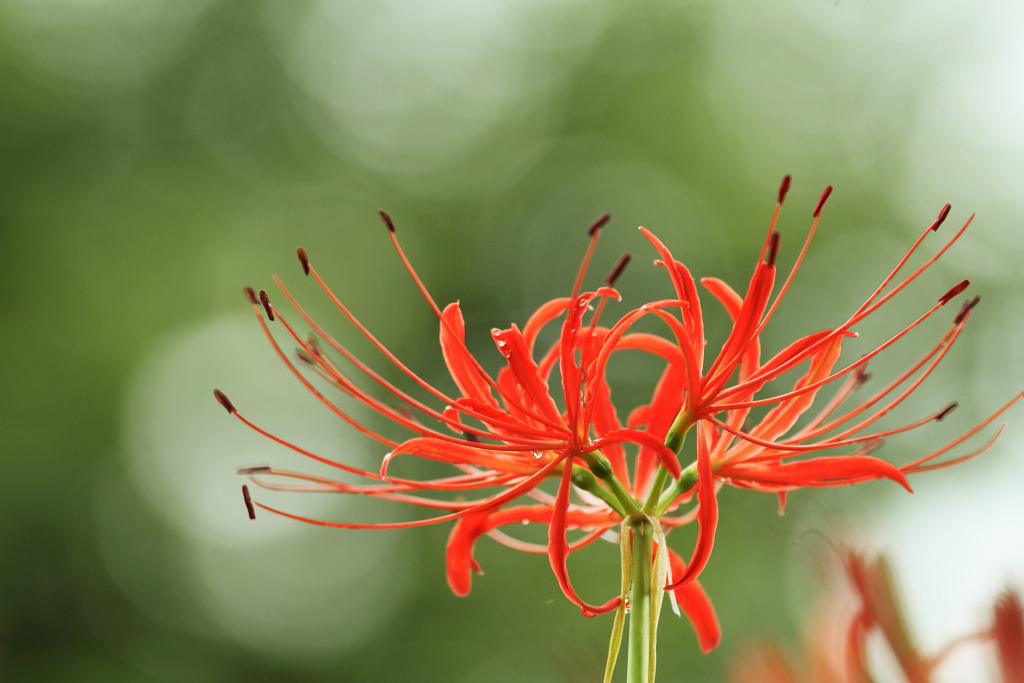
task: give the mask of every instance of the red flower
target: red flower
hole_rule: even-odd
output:
[[[1007,683],[1024,681],[1024,616],[1018,594],[1008,587],[994,601],[992,626],[966,633],[946,644],[934,654],[925,655],[917,645],[902,608],[898,590],[884,555],[870,558],[848,551],[841,559],[845,582],[834,581],[807,631],[802,667],[791,666],[789,659],[777,645],[767,642],[747,648],[734,663],[731,680],[735,683],[799,683],[804,680],[819,683],[858,683],[874,680],[871,669],[878,657],[869,656],[869,644],[882,645],[892,654],[889,658],[909,683],[928,683],[935,680],[948,656],[964,646],[993,646],[1001,681]]]
[[[569,296],[546,302],[520,327],[491,331],[505,364],[493,378],[466,346],[464,321],[458,303],[439,308],[413,269],[397,241],[391,217],[381,212],[397,253],[440,322],[440,350],[459,394],[451,396],[425,381],[387,349],[329,290],[300,248],[299,260],[356,329],[429,398],[417,398],[378,374],[319,326],[277,280],[283,295],[315,334],[304,340],[263,292],[246,291],[259,321],[279,357],[315,397],[347,423],[389,449],[379,472],[365,471],[310,452],[252,424],[217,390],[218,401],[248,426],[291,449],[327,465],[372,482],[357,484],[267,467],[242,470],[255,483],[268,489],[326,491],[365,495],[440,511],[435,517],[390,523],[329,522],[295,515],[253,501],[243,486],[250,517],[257,507],[305,522],[343,528],[399,528],[455,521],[447,549],[447,582],[459,596],[470,591],[474,543],[484,534],[517,550],[547,554],[562,591],[589,616],[620,608],[615,629],[620,634],[630,577],[625,576],[620,595],[598,606],[584,603],[568,579],[568,554],[622,527],[621,547],[636,567],[654,571],[651,603],[656,611],[665,583],[693,623],[705,652],[716,645],[720,632],[710,603],[695,579],[709,562],[717,520],[717,489],[724,484],[777,493],[784,504],[786,493],[800,487],[836,486],[887,477],[910,490],[905,475],[955,464],[983,452],[994,440],[972,452],[939,463],[933,461],[989,424],[1024,394],[951,443],[899,467],[868,453],[884,439],[946,417],[955,403],[898,428],[878,429],[876,423],[917,389],[955,343],[979,298],[965,302],[937,343],[906,370],[854,408],[844,406],[867,378],[865,364],[960,294],[969,285],[966,280],[951,288],[913,322],[853,363],[839,364],[842,346],[858,324],[907,287],[962,235],[970,219],[937,253],[902,279],[897,277],[919,246],[948,217],[948,204],[878,288],[840,325],[804,336],[762,363],[760,338],[802,263],[831,187],[818,200],[810,233],[777,296],[772,301],[779,239],[775,227],[790,177],[781,185],[775,214],[744,297],[713,277],[701,282],[732,318],[732,330],[706,370],[703,314],[694,278],[654,235],[641,227],[670,276],[676,297],[646,303],[607,327],[598,324],[608,298],[619,299],[614,283],[627,259],[621,261],[603,287],[581,294],[583,279],[606,215],[590,227],[591,242]],[[628,349],[653,354],[666,363],[648,402],[630,412],[624,426],[618,417],[605,372],[611,357]],[[397,439],[359,422],[322,394],[278,345],[268,326],[278,320],[299,345],[298,359],[333,386],[376,412],[404,433]],[[402,454],[451,465],[455,474],[425,481],[389,475],[389,463]],[[699,525],[696,545],[688,565],[664,545],[664,532],[697,519]],[[546,545],[524,543],[506,534],[501,527],[526,522],[548,525]],[[791,390],[762,395],[767,385],[799,367],[806,368]],[[689,430],[696,428],[696,460],[683,469],[678,458]],[[653,314],[668,326],[666,336],[632,330],[638,321]],[[558,322],[558,338],[547,348],[537,349],[540,331]],[[839,385],[825,405],[806,418],[821,388]],[[368,383],[391,395],[386,403],[365,387]],[[633,542],[641,529],[654,529],[656,544],[641,532],[642,544]],[[635,563],[653,547],[650,566]],[[540,484],[558,477],[553,495]],[[697,507],[680,510],[696,492]],[[560,388],[550,386],[556,368]]]
[[[457,302],[440,309],[428,293],[399,246],[390,216],[381,212],[399,256],[439,320],[441,353],[460,395],[451,397],[419,377],[376,339],[323,282],[302,248],[297,252],[305,273],[314,277],[345,317],[393,364],[443,408],[439,410],[398,388],[364,363],[314,321],[278,279],[277,287],[315,334],[304,340],[263,291],[245,290],[265,334],[282,361],[318,400],[350,425],[389,448],[380,472],[366,471],[317,455],[262,429],[241,415],[219,389],[214,394],[225,408],[252,429],[307,457],[375,483],[357,484],[268,467],[247,468],[241,471],[260,487],[279,490],[326,491],[365,495],[442,511],[441,515],[412,521],[374,524],[325,521],[299,516],[251,500],[247,486],[242,488],[251,517],[257,508],[314,524],[344,528],[403,528],[456,520],[447,549],[448,583],[456,594],[469,593],[471,570],[480,570],[472,556],[474,542],[484,533],[519,551],[547,553],[561,588],[588,616],[610,611],[622,603],[618,596],[599,606],[586,604],[571,587],[566,566],[567,555],[619,526],[634,498],[623,488],[613,492],[593,475],[628,484],[624,443],[636,444],[679,472],[675,454],[647,432],[620,425],[603,375],[582,370],[599,355],[609,330],[596,324],[606,298],[619,298],[612,286],[629,257],[623,259],[606,281],[607,285],[592,292],[578,293],[605,216],[590,227],[591,242],[570,296],[543,304],[523,326],[491,331],[506,366],[493,378],[466,346],[464,321]],[[359,423],[319,391],[280,347],[267,323],[278,321],[299,345],[298,359],[345,394],[355,398],[412,435],[399,441]],[[708,650],[717,642],[717,624],[706,596],[697,585],[676,591],[683,608],[692,613]],[[452,465],[457,475],[423,481],[388,475],[388,464],[402,454]],[[521,542],[499,531],[501,526],[535,521],[549,526],[549,544],[541,546]],[[323,347],[318,339],[373,383],[383,388],[400,407],[391,407],[355,381]],[[540,353],[534,350],[540,330],[564,317],[557,342]],[[556,367],[561,379],[560,408],[548,387]],[[554,476],[560,480],[554,497],[537,487]],[[582,530],[586,534],[571,544],[566,539],[567,530]],[[570,489],[576,484],[583,502],[570,502]],[[598,307],[585,328],[583,322],[594,301]],[[453,494],[454,500],[441,500],[425,493]],[[526,495],[535,503],[507,506]],[[634,335],[627,335],[619,341],[626,347],[635,343]],[[298,480],[300,484],[280,484],[280,478]],[[475,491],[483,492],[477,498],[461,499]],[[672,558],[679,572],[683,560]]]
[[[789,287],[809,245],[832,187],[826,188],[814,210],[812,227],[789,275],[772,302],[780,234],[774,230],[791,179],[787,176],[780,187],[777,208],[745,296],[741,296],[721,280],[708,277],[701,282],[732,318],[732,331],[706,370],[701,300],[689,270],[648,230],[640,228],[661,256],[657,263],[667,269],[675,291],[675,299],[654,301],[626,315],[613,327],[592,372],[600,376],[609,357],[622,346],[616,340],[641,318],[656,314],[670,329],[672,344],[657,336],[644,341],[643,349],[666,360],[666,367],[650,404],[632,414],[627,424],[645,429],[678,452],[689,429],[696,426],[696,462],[680,477],[671,463],[663,463],[676,482],[662,497],[661,511],[697,483],[699,537],[688,570],[672,584],[677,587],[701,573],[710,556],[717,519],[716,487],[721,483],[779,494],[782,506],[787,492],[797,488],[845,485],[880,478],[890,479],[910,490],[905,475],[951,465],[981,454],[995,439],[971,453],[940,463],[931,462],[979,431],[1024,395],[1018,395],[993,415],[951,443],[900,467],[867,454],[885,439],[947,416],[955,403],[901,427],[876,430],[873,425],[916,390],[947,353],[966,324],[978,296],[963,304],[940,340],[904,372],[858,406],[842,410],[847,400],[867,379],[866,364],[960,294],[970,284],[965,280],[952,287],[908,326],[857,360],[837,368],[843,342],[856,335],[852,329],[899,293],[928,268],[964,233],[973,216],[926,262],[897,282],[897,276],[926,237],[940,227],[951,209],[947,204],[878,288],[842,324],[800,338],[763,363],[761,359],[761,335]],[[757,399],[766,384],[805,364],[807,369],[790,390]],[[800,427],[796,425],[813,404],[820,389],[833,383],[840,384],[833,397]],[[654,458],[640,454],[660,495],[666,472],[654,473]],[[771,408],[759,419],[747,425],[754,408]]]

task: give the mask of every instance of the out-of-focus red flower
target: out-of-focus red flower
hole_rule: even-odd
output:
[[[960,647],[983,645],[993,649],[998,678],[1003,683],[1024,683],[1024,619],[1018,594],[1007,588],[994,602],[992,626],[964,633],[934,654],[924,655],[915,643],[908,621],[904,616],[898,590],[884,556],[868,557],[850,552],[842,557],[842,576],[835,576],[807,630],[802,663],[794,666],[780,646],[768,640],[744,649],[733,664],[731,680],[735,683],[869,683],[875,679],[868,643],[884,646],[890,654],[885,658],[897,666],[907,683],[928,683],[935,680],[948,656]]]
[[[995,603],[992,636],[996,644],[998,660],[1004,683],[1024,683],[1024,611],[1019,594],[1009,589],[1000,594]]]

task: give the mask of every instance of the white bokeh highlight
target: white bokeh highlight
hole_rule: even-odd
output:
[[[234,473],[241,466],[272,463],[278,467],[323,472],[287,449],[248,430],[213,400],[212,387],[221,387],[254,421],[308,448],[355,465],[372,467],[365,443],[302,388],[277,361],[251,316],[229,316],[208,320],[171,335],[144,361],[132,386],[125,415],[125,449],[127,475],[152,507],[178,535],[187,552],[195,598],[224,633],[239,642],[289,659],[336,655],[372,638],[401,605],[410,577],[391,570],[402,561],[403,551],[394,532],[352,531],[315,527],[261,512],[253,522],[247,518],[240,490],[243,479]],[[357,516],[366,499],[330,494],[285,493],[273,498],[272,505],[310,516],[341,521]],[[256,497],[269,495],[251,486]]]

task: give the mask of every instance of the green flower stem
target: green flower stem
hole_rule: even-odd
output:
[[[665,445],[677,454],[681,451],[684,442],[689,431],[696,422],[692,415],[686,410],[680,412],[674,420],[666,436]]]
[[[643,506],[643,511],[648,514],[653,513],[656,505],[660,500],[662,492],[669,477],[669,471],[663,466],[659,466],[654,478],[646,500]]]
[[[572,474],[572,483],[579,488],[588,492],[596,496],[611,507],[614,511],[624,518],[629,514],[626,510],[621,501],[608,489],[602,486],[591,472],[583,467],[579,466],[574,466]],[[636,506],[635,501],[632,506]]]
[[[688,467],[684,469],[679,479],[673,482],[671,486],[662,495],[653,515],[659,519],[674,500],[698,483],[697,463],[693,462]]]
[[[659,466],[644,504],[643,511],[648,514],[653,514],[658,518],[663,512],[663,490],[669,478],[669,471],[663,466]],[[676,417],[665,438],[664,444],[678,455],[683,447],[687,436],[694,423],[692,419],[687,412],[683,411]],[[690,466],[695,470],[695,463]],[[684,470],[683,478],[688,470]]]
[[[588,465],[590,472],[582,469],[574,469],[572,482],[581,488],[597,495],[624,518],[631,514],[639,512],[640,506],[632,495],[613,473],[611,466],[607,459],[599,452],[592,452],[580,456]],[[602,480],[607,488],[602,487],[595,478]],[[580,481],[576,482],[578,472],[587,472],[579,476]]]
[[[632,554],[627,675],[627,683],[653,683],[651,673],[652,638],[656,635],[651,630],[652,618],[653,586],[652,576],[654,544],[654,528],[649,518],[645,515],[636,515],[627,521],[632,534]]]

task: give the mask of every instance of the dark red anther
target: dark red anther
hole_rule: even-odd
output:
[[[386,225],[389,232],[394,234],[395,230],[395,226],[391,216],[386,210],[380,208],[379,214],[382,219]]]
[[[248,514],[250,520],[255,520],[255,509],[247,486],[243,484],[242,489],[243,497],[246,507]]]
[[[964,279],[945,293],[939,300],[940,304],[944,305],[950,301],[953,298],[964,291],[970,284],[969,280]]]
[[[609,222],[611,217],[609,213],[604,213],[596,219],[592,224],[588,230],[588,236],[592,236],[605,225]]]
[[[411,407],[405,404],[398,404],[393,407],[393,410],[399,414],[407,420],[414,422],[418,422],[416,413]]]
[[[780,185],[778,193],[778,203],[782,204],[790,188],[791,180],[791,175],[787,174],[784,177]]]
[[[767,262],[766,260],[767,265],[773,266],[777,256],[780,239],[780,232],[774,231],[771,236],[770,241]]]
[[[937,421],[941,421],[958,407],[958,402],[953,402],[950,404],[939,413],[936,415],[935,420]]]
[[[975,296],[974,298],[964,303],[958,313],[954,320],[955,325],[962,323],[967,316],[970,310],[974,308],[980,300],[980,296]]]
[[[871,378],[871,374],[866,371],[866,363],[858,367],[854,380],[855,388],[859,388]]]
[[[322,355],[322,350],[317,339],[313,334],[314,333],[309,333],[306,340],[306,345],[309,350],[313,355],[318,356]]]
[[[268,466],[254,466],[250,467],[240,468],[235,472],[240,475],[266,474],[271,473],[272,469]]]
[[[233,405],[226,395],[218,389],[214,389],[214,395],[217,400],[228,412],[233,414],[236,411]]]
[[[255,291],[252,287],[245,287],[243,291],[250,302],[254,305],[259,305],[259,301]]]
[[[813,218],[818,218],[820,214],[825,203],[829,197],[833,189],[831,185],[826,187],[819,199],[813,214]]]
[[[619,278],[630,261],[632,256],[628,253],[625,253],[618,261],[610,273],[605,280],[605,282],[609,287],[613,287],[618,278]]]
[[[937,217],[930,227],[930,231],[936,231],[944,221],[948,215],[951,209],[951,205],[947,203],[940,211]]]
[[[872,439],[864,443],[858,451],[861,454],[868,454],[880,448],[885,442],[883,438],[879,437],[878,438]]]
[[[264,289],[259,291],[259,299],[263,306],[266,312],[267,316],[270,321],[274,321],[275,319],[272,308],[270,304],[269,298]]]
[[[303,268],[304,274],[309,275],[310,269],[308,258],[306,251],[302,247],[298,247],[296,251],[298,257]]]

